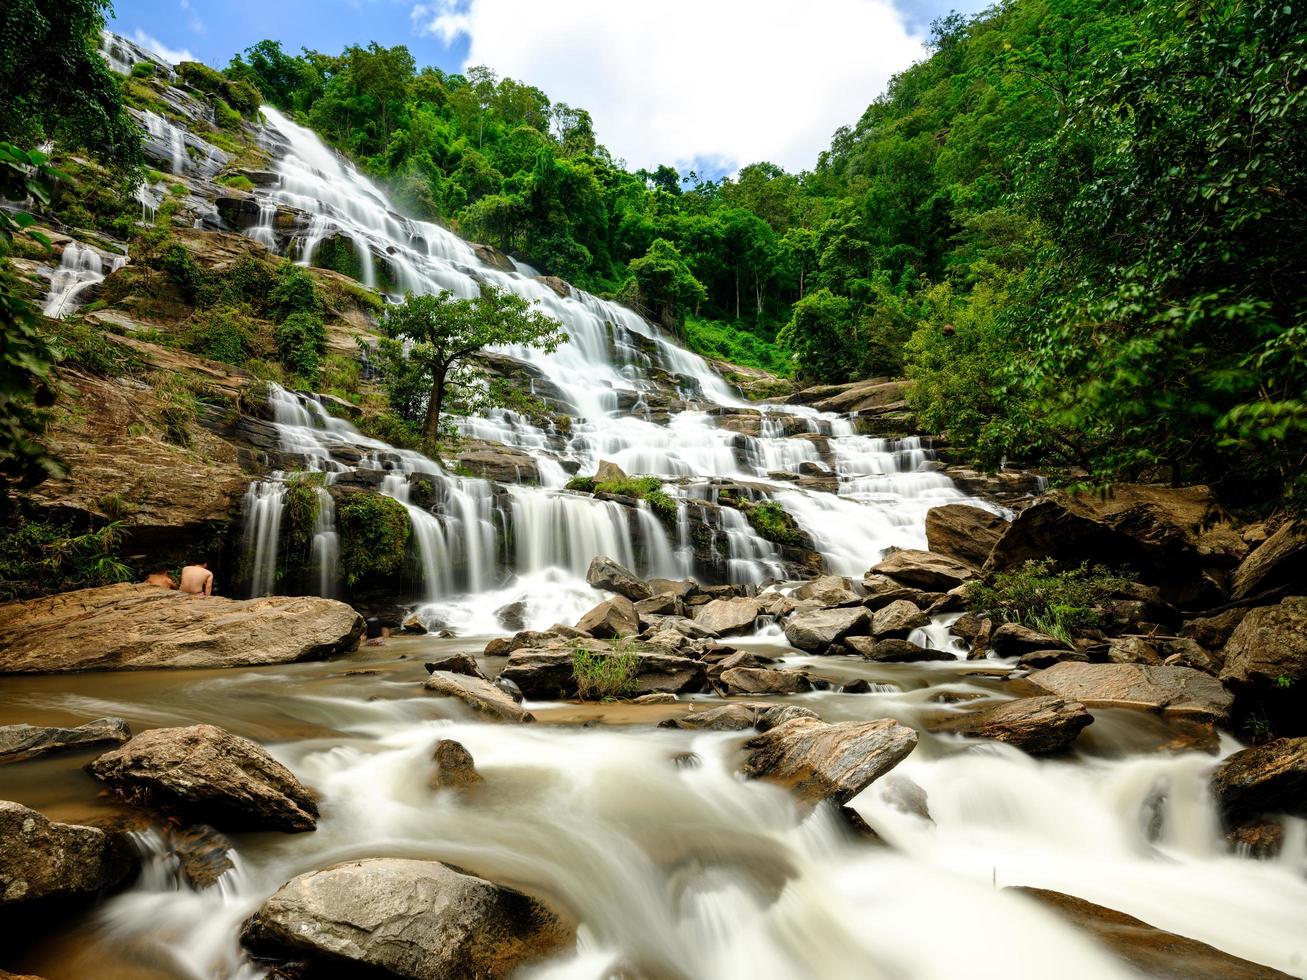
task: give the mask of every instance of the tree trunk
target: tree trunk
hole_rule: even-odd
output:
[[[740,318],[740,300],[739,277],[739,271],[737,266],[734,274],[735,296],[735,318],[738,322]]]
[[[423,432],[425,444],[433,451],[438,444],[440,432],[440,420],[446,382],[447,367],[433,373],[433,380]]]

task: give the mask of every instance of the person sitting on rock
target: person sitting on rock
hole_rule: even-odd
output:
[[[389,637],[390,630],[381,621],[377,616],[370,616],[365,620],[366,636],[366,646],[378,646],[383,645]]]
[[[181,575],[180,590],[193,596],[208,596],[212,595],[213,575],[207,565],[207,560],[202,559],[186,566],[182,569]]]
[[[166,567],[160,566],[150,571],[145,580],[144,584],[174,590],[178,588],[178,582],[172,578]]]

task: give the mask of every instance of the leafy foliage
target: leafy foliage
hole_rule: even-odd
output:
[[[131,580],[134,576],[133,570],[119,557],[123,528],[122,521],[114,520],[95,530],[77,533],[66,525],[30,519],[29,515],[20,515],[0,532],[0,599],[11,600],[60,591],[104,585]]]
[[[677,514],[677,503],[665,490],[662,481],[655,477],[630,477],[600,481],[593,477],[577,476],[569,480],[564,489],[593,493],[604,493],[635,498],[646,501],[653,512],[663,521],[674,520]]]
[[[340,567],[345,583],[352,587],[362,582],[396,574],[402,571],[407,557],[407,547],[411,531],[408,513],[402,504],[392,498],[373,493],[358,493],[348,497],[337,509],[337,524],[340,537]]]
[[[619,641],[607,652],[596,652],[580,647],[575,649],[572,661],[573,677],[576,683],[578,696],[581,700],[611,700],[631,693],[636,687],[639,663],[638,655],[632,650],[627,642]]]
[[[1095,628],[1102,624],[1101,602],[1122,586],[1122,580],[1104,567],[1085,564],[1075,568],[1059,569],[1051,559],[1027,561],[1021,566],[997,573],[990,582],[973,582],[967,584],[966,601],[971,610],[981,612],[1002,622],[1020,623],[1069,643],[1077,631]]]
[[[811,547],[811,542],[792,516],[778,503],[773,500],[758,504],[748,504],[741,501],[741,508],[751,526],[765,539],[782,546]]]

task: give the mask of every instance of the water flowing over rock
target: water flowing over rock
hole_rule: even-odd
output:
[[[484,778],[477,772],[472,755],[461,743],[450,739],[441,739],[437,744],[434,754],[435,771],[432,776],[431,785],[433,789],[450,788],[461,789],[484,782]]]
[[[505,692],[481,677],[445,671],[436,671],[429,677],[424,686],[427,691],[440,695],[454,697],[462,701],[478,713],[503,721],[520,723],[534,721],[534,716],[519,705]]]
[[[0,673],[34,673],[85,670],[117,670],[249,666],[328,658],[355,648],[364,628],[361,616],[344,603],[313,597],[278,597],[240,601],[217,597],[196,597],[152,586],[123,584],[80,590],[0,607]]]
[[[102,718],[74,728],[54,728],[25,725],[0,726],[0,764],[12,763],[63,750],[84,748],[109,743],[123,743],[131,737],[130,729],[125,721],[119,718]]]
[[[341,864],[293,878],[272,895],[246,924],[242,936],[247,945],[262,954],[309,962],[335,976],[361,975],[370,969],[386,976],[428,980],[450,977],[507,978],[527,962],[564,950],[572,941],[572,928],[554,912],[520,892],[459,872],[434,861],[380,858]]]
[[[925,532],[930,551],[978,568],[985,564],[993,547],[999,540],[1008,523],[1003,517],[989,510],[965,504],[949,504],[932,508],[926,513]]]
[[[291,772],[257,744],[211,725],[196,725],[191,727],[154,729],[136,736],[124,745],[97,758],[86,768],[118,795],[129,802],[179,813],[185,818],[227,829],[260,829],[296,832],[314,830],[318,814],[316,799]]]
[[[634,602],[649,599],[653,594],[650,585],[639,578],[632,572],[606,556],[595,556],[587,572],[586,580],[588,584],[596,588],[616,593]]]
[[[721,636],[751,631],[761,611],[760,603],[755,599],[744,597],[733,597],[724,599],[715,599],[697,609],[694,618],[694,623],[704,629]]]
[[[11,913],[16,907],[39,900],[89,896],[119,884],[132,872],[131,849],[120,835],[91,827],[51,822],[39,812],[9,801],[0,801],[0,917]]]
[[[1307,818],[1307,737],[1284,738],[1237,752],[1226,759],[1212,777],[1211,787],[1226,824],[1232,826],[1252,818],[1270,814],[1285,814]]]
[[[790,643],[799,649],[811,652],[823,652],[837,641],[853,634],[866,633],[870,620],[866,608],[838,608],[812,610],[793,614],[784,624],[785,636]]]
[[[1059,752],[1068,747],[1094,719],[1082,703],[1049,696],[1016,699],[988,708],[955,716],[939,718],[930,723],[931,731],[952,732],[1004,742],[1031,754],[1046,754]]]
[[[1164,980],[1288,980],[1289,975],[1274,969],[1240,959],[1206,944],[1159,929],[1129,915],[1059,892],[1027,887],[1013,889],[1037,901],[1069,922],[1086,931],[1142,976]]]
[[[1222,722],[1228,718],[1232,699],[1219,682],[1208,674],[1185,667],[1063,662],[1029,676],[1030,683],[1051,694],[1090,706],[1120,706],[1141,708],[1186,717],[1196,721]]]
[[[800,718],[790,720],[746,742],[747,760],[743,771],[751,778],[765,778],[789,787],[803,800],[813,804],[828,799],[842,806],[878,778],[888,772],[911,753],[918,741],[917,733],[890,719],[861,723],[828,724],[811,718]]]

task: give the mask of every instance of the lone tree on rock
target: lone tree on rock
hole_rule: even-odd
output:
[[[378,342],[375,351],[393,410],[408,422],[420,423],[423,442],[433,452],[440,439],[443,406],[452,393],[464,411],[503,399],[497,397],[487,374],[469,361],[473,356],[490,346],[518,346],[552,351],[569,339],[557,321],[545,315],[527,300],[491,285],[483,285],[481,295],[472,299],[459,299],[450,294],[407,296],[403,303],[389,309],[380,324],[386,337]]]

